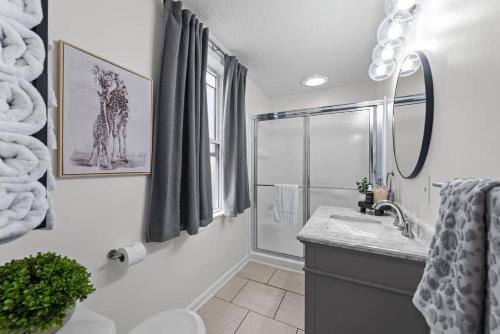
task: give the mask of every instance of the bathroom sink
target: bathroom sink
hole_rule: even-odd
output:
[[[402,232],[394,225],[395,216],[391,215],[379,216],[364,214],[353,208],[327,206],[323,205],[318,207],[314,213],[298,235],[298,240],[307,244],[318,244],[380,254],[421,261],[426,261],[428,252],[429,233],[421,227],[419,227],[414,239],[403,236]]]
[[[383,224],[379,219],[368,217],[349,216],[345,215],[333,214],[329,218],[326,228],[327,231],[341,233],[347,233],[351,235],[358,236],[373,238],[379,238],[383,235],[387,233],[387,225]]]
[[[381,221],[376,219],[377,218],[361,217],[356,217],[344,215],[336,214],[331,214],[330,219],[341,221],[356,223],[367,223],[378,224],[382,224],[382,222]]]

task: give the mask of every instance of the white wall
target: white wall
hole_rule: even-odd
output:
[[[396,177],[396,188],[397,196],[404,206],[429,225],[433,225],[437,218],[440,200],[438,189],[432,188],[430,204],[425,200],[422,189],[428,176],[434,181],[444,181],[461,177],[483,177],[500,179],[499,129],[500,115],[497,98],[500,87],[500,45],[498,41],[500,30],[498,19],[500,12],[500,3],[496,0],[443,0],[426,2],[425,9],[418,23],[414,48],[424,50],[430,61],[434,82],[435,107],[433,132],[430,149],[424,168],[415,180],[406,180]],[[392,95],[394,85],[390,85],[385,94]]]
[[[246,113],[249,115],[253,115],[266,113],[270,113],[270,108],[271,100],[267,94],[258,86],[254,82],[251,78],[251,69],[249,69],[246,91]]]
[[[84,303],[90,308],[116,321],[120,334],[138,322],[159,311],[177,307],[185,307],[249,253],[249,213],[234,220],[228,219],[218,224],[214,223],[196,236],[189,236],[184,233],[178,238],[161,244],[148,245],[148,255],[146,261],[124,270],[106,259],[107,252],[111,249],[143,240],[144,223],[147,206],[149,177],[135,176],[57,180],[57,190],[54,194],[56,215],[59,217],[55,231],[35,231],[11,243],[0,245],[0,263],[41,251],[54,251],[76,259],[89,269],[98,290]],[[145,75],[157,79],[162,15],[162,0],[85,0],[50,0],[49,29],[53,39],[63,39]],[[249,112],[256,113],[266,112],[268,105],[265,94],[250,81],[248,85],[247,108]]]

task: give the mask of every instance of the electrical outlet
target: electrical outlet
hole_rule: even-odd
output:
[[[431,180],[430,176],[424,176],[422,179],[422,191],[423,199],[425,203],[430,205],[430,202]]]

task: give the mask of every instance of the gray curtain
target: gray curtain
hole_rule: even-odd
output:
[[[250,207],[247,159],[245,98],[247,69],[239,63],[236,57],[228,56],[225,60],[224,89],[223,135],[223,151],[222,155],[223,167],[223,188],[225,215],[234,217],[246,209]]]
[[[185,230],[190,234],[196,234],[199,228],[208,225],[213,218],[208,122],[206,99],[206,78],[208,43],[208,31],[189,10],[182,10],[182,3],[166,0],[164,4],[164,32],[163,49],[160,79],[158,87],[155,117],[155,141],[151,197],[149,219],[147,226],[147,242],[162,242],[178,236],[181,230]]]

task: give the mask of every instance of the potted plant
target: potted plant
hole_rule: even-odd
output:
[[[356,183],[358,190],[360,194],[359,197],[359,201],[363,201],[362,202],[366,201],[366,194],[370,185],[368,178],[364,177],[361,181],[357,181]]]
[[[82,301],[95,290],[90,281],[90,275],[87,269],[74,260],[52,253],[39,253],[35,256],[31,256],[18,260],[13,260],[0,267],[0,333],[15,334],[42,333],[54,333],[68,322],[73,312],[77,300]]]

